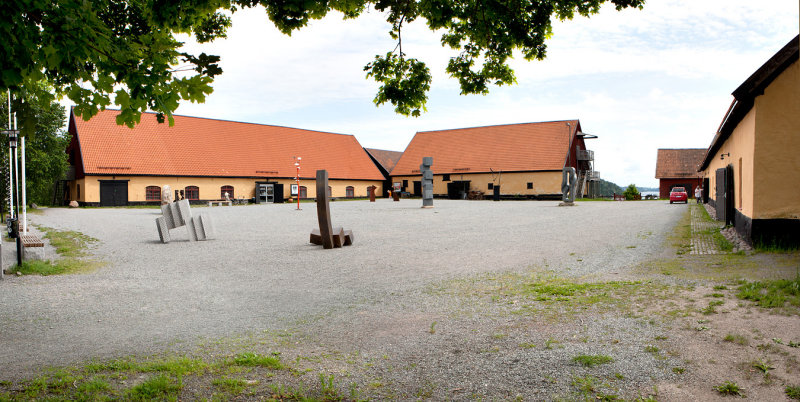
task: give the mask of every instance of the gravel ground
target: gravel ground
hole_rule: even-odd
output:
[[[315,204],[303,204],[300,212],[292,204],[193,208],[193,212],[210,214],[215,224],[216,240],[190,243],[185,228],[172,230],[172,244],[160,244],[154,221],[161,212],[155,209],[46,209],[42,215],[28,215],[34,224],[81,232],[100,240],[91,253],[109,263],[93,273],[45,277],[8,277],[0,283],[0,379],[21,378],[44,366],[71,364],[89,359],[153,353],[192,347],[200,340],[291,327],[311,317],[328,317],[326,322],[345,326],[357,312],[366,312],[366,322],[353,322],[353,329],[383,331],[376,340],[392,336],[378,324],[396,310],[416,309],[424,287],[445,280],[496,271],[522,271],[535,267],[579,278],[611,278],[662,252],[664,240],[686,209],[663,202],[583,202],[574,207],[557,207],[557,202],[488,202],[436,200],[434,209],[420,209],[421,200],[382,201],[331,202],[333,224],[354,230],[355,245],[329,251],[308,243],[308,233],[316,224]],[[341,328],[325,332],[331,345],[348,345],[354,334]],[[440,305],[437,312],[420,311],[421,319],[408,325],[429,326],[432,319],[448,320]],[[619,337],[635,336],[637,323],[618,317]],[[575,331],[591,333],[607,324],[589,323]],[[457,334],[461,326],[481,324],[464,321],[439,334]],[[4,265],[10,264],[12,243],[4,243]],[[536,355],[508,356],[508,361],[538,359]],[[428,369],[447,376],[445,368],[433,364]],[[441,346],[429,344],[419,346],[421,353]],[[415,353],[409,345],[396,353]],[[355,342],[369,342],[364,335]]]

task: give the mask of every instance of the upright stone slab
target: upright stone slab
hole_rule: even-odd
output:
[[[423,161],[420,166],[420,170],[422,174],[422,184],[423,208],[433,208],[433,174],[431,167],[433,162],[432,157],[423,157]]]
[[[331,249],[334,247],[332,235],[332,229],[330,217],[329,199],[327,194],[328,184],[328,174],[327,170],[317,170],[316,175],[316,201],[319,227],[322,244],[324,249]]]
[[[156,221],[159,237],[162,243],[169,243],[170,239],[169,230],[166,221],[167,221],[164,216],[163,216],[156,219]]]

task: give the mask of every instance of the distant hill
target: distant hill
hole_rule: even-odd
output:
[[[607,181],[602,179],[597,181],[597,196],[602,197],[610,197],[614,194],[621,194],[625,190],[618,185],[612,182]]]
[[[656,187],[641,187],[637,186],[638,190],[641,192],[658,192],[660,188]]]

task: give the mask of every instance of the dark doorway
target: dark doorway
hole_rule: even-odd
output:
[[[454,181],[447,184],[448,198],[453,199],[465,199],[470,187],[470,181]]]
[[[710,182],[708,178],[704,178],[703,181],[702,202],[704,203],[708,203],[710,191],[709,186],[710,186]]]
[[[283,203],[284,201],[284,185],[281,183],[275,183],[273,184],[274,188],[274,203]]]
[[[110,181],[100,180],[100,206],[125,206],[128,202],[128,181]]]
[[[496,201],[500,201],[500,187],[499,185],[495,185],[494,187],[493,185],[493,200]]]
[[[422,185],[421,181],[413,181],[413,195],[416,196],[422,196]]]
[[[716,216],[717,220],[724,221],[726,225],[734,225],[734,191],[733,168],[731,164],[724,168],[716,169]]]

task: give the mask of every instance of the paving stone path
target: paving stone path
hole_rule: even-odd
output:
[[[709,232],[708,234],[708,229],[721,229],[725,224],[718,221],[707,221],[704,217],[704,210],[697,206],[690,205],[691,217],[691,249],[690,254],[699,255],[721,254],[724,253],[718,246]],[[714,211],[707,204],[703,204],[708,214],[713,216]]]

